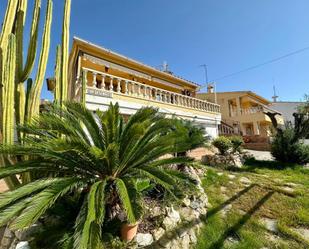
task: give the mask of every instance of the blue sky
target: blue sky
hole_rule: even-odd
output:
[[[283,55],[305,47],[309,46],[309,0],[303,0],[196,0],[72,0],[71,37],[77,36],[125,55],[155,67],[159,66],[163,61],[167,61],[172,71],[176,74],[198,83],[204,83],[205,79],[203,70],[199,65],[208,64],[209,81]],[[296,101],[301,99],[305,93],[309,93],[309,49],[303,52],[271,64],[227,78],[217,81],[217,91],[252,90],[265,97],[270,99],[273,93],[272,87],[275,83],[280,100]],[[61,25],[63,4],[63,0],[54,0],[54,15],[50,56],[46,77],[53,75],[55,48],[61,39]],[[0,17],[2,21],[7,0],[0,0]],[[44,85],[42,98],[51,98]],[[31,15],[32,3],[28,8]],[[45,3],[42,8],[45,12]]]

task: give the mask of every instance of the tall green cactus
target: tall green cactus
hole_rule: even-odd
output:
[[[37,73],[35,80],[35,82],[32,87],[30,91],[29,97],[29,101],[30,101],[28,106],[27,115],[28,120],[26,121],[30,121],[35,115],[39,114],[40,97],[44,79],[48,59],[50,44],[50,35],[52,19],[52,11],[53,5],[51,0],[49,0],[47,5],[47,9],[44,29],[42,41],[42,46]]]
[[[35,0],[33,12],[29,43],[25,63],[23,63],[24,39],[23,35],[27,10],[28,0],[8,0],[6,12],[0,36],[0,143],[7,144],[12,144],[16,138],[21,142],[22,140],[22,134],[16,133],[15,126],[26,122],[30,122],[33,117],[39,114],[40,97],[47,65],[49,53],[53,3],[52,0],[47,0],[47,6],[39,61],[34,82],[28,78],[32,71],[35,63],[38,42],[39,24],[41,9],[41,0]],[[70,9],[70,0],[66,0],[65,6],[62,45],[62,50],[65,56],[57,60],[62,62],[58,69],[60,73],[57,77],[62,79],[62,85],[65,85],[64,90],[67,86],[67,75],[69,35],[68,32]],[[18,182],[17,178],[6,179],[7,185],[12,189]],[[12,159],[0,157],[0,166]],[[24,84],[27,79],[27,91]],[[67,96],[63,92],[61,96]],[[62,67],[66,68],[63,71]]]
[[[57,46],[57,55],[55,75],[56,85],[54,92],[54,97],[55,101],[61,104],[67,100],[68,96],[68,71],[69,49],[69,36],[70,20],[71,4],[71,0],[66,0],[65,3],[63,20],[62,41],[61,47]]]
[[[61,91],[60,86],[61,78],[61,63],[62,59],[61,52],[61,47],[62,46],[58,45],[56,51],[56,59],[55,76],[55,81],[56,83],[54,91],[54,98],[56,102],[58,102],[60,101]]]

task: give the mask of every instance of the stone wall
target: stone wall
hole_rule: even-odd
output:
[[[201,227],[203,223],[202,219],[206,217],[208,204],[208,199],[201,185],[201,181],[196,172],[196,171],[191,168],[187,168],[188,173],[196,179],[198,191],[194,196],[189,196],[183,199],[181,206],[177,208],[167,207],[163,211],[164,218],[160,226],[153,230],[146,233],[138,233],[135,239],[136,244],[130,248],[150,248],[183,249],[188,249],[193,247],[197,242],[197,238]],[[157,206],[148,212],[158,216],[163,214],[157,211]]]

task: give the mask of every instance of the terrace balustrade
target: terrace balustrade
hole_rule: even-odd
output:
[[[126,96],[130,96],[136,98],[177,106],[181,106],[207,112],[220,113],[220,106],[216,104],[206,101],[195,98],[170,91],[152,86],[148,85],[135,81],[112,75],[102,72],[87,68],[83,68],[83,73],[86,77],[85,78],[87,79],[86,86],[87,91],[90,90],[97,95],[103,96],[109,93],[122,95]]]

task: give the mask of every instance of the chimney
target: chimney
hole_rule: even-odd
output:
[[[214,93],[214,86],[212,84],[208,84],[207,88],[207,92],[210,93]]]

